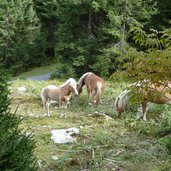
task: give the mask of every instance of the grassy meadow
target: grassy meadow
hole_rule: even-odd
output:
[[[43,109],[40,94],[42,88],[50,84],[60,85],[65,81],[61,80],[40,81],[17,80],[16,82],[11,83],[9,87],[11,94],[11,108],[12,112],[16,112],[22,119],[20,125],[24,132],[33,134],[36,142],[35,155],[38,161],[38,171],[48,171],[52,170],[57,171],[110,171],[162,171],[170,171],[171,165],[168,150],[161,141],[162,138],[157,136],[157,132],[160,130],[165,110],[165,105],[153,107],[147,116],[147,122],[135,119],[136,113],[131,107],[127,112],[125,112],[118,118],[114,108],[114,99],[123,89],[128,84],[124,82],[120,83],[106,81],[105,92],[102,101],[104,102],[98,107],[88,107],[87,94],[85,87],[82,94],[78,97],[73,97],[67,110],[57,108],[57,104],[51,104],[50,108],[51,116],[49,117],[45,115],[47,111]],[[56,129],[70,128],[72,127],[79,128],[80,130],[79,134],[76,135],[77,143],[55,144],[51,139],[51,130]],[[18,87],[26,87],[27,91],[26,92],[18,91]],[[107,118],[100,115],[102,113],[112,118]],[[65,117],[60,116],[65,112]]]

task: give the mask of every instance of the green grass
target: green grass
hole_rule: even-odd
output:
[[[54,107],[58,106],[54,104],[50,106],[51,117],[45,116],[43,115],[47,112],[43,109],[40,94],[41,89],[47,85],[52,84],[60,85],[64,82],[60,80],[46,81],[36,81],[18,80],[10,85],[11,97],[12,97],[11,104],[12,113],[14,112],[18,106],[17,114],[23,118],[23,120],[20,125],[24,132],[33,132],[36,143],[35,154],[40,165],[39,168],[40,171],[45,170],[78,171],[86,169],[93,171],[107,171],[119,169],[126,171],[145,171],[143,170],[152,171],[169,170],[171,166],[167,149],[165,147],[159,140],[156,133],[161,126],[162,117],[158,121],[154,111],[147,115],[148,121],[146,122],[135,119],[135,113],[130,111],[124,112],[120,118],[116,118],[116,113],[114,109],[114,99],[122,90],[127,84],[123,82],[123,83],[106,82],[106,87],[103,102],[99,107],[92,107],[88,106],[86,88],[79,97],[70,99],[72,100],[67,110],[62,110]],[[69,128],[72,127],[80,128],[80,134],[76,135],[77,139],[77,143],[74,143],[55,145],[51,138],[51,130],[56,129]],[[114,119],[107,119],[104,117],[96,115],[98,112],[104,113],[112,117]],[[28,90],[25,92],[18,92],[17,88],[24,85]],[[57,156],[59,160],[53,160],[51,156]],[[161,115],[161,110],[157,111],[157,116]],[[65,113],[66,117],[60,117],[61,113]]]

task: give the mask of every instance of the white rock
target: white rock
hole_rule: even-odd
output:
[[[54,142],[54,143],[58,144],[67,143],[72,143],[76,142],[76,138],[71,136],[74,134],[78,134],[79,133],[79,129],[77,128],[70,128],[68,129],[63,129],[53,130],[51,131],[52,135],[51,138]]]
[[[52,157],[53,160],[58,160],[58,157],[54,155]]]
[[[25,87],[19,87],[16,89],[20,92],[26,92],[27,90],[27,88]]]

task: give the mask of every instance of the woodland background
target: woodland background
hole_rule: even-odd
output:
[[[91,0],[6,0],[1,0],[0,5],[0,59],[4,64],[6,69],[10,70],[13,76],[17,75],[34,67],[47,65],[53,62],[64,64],[58,70],[56,74],[60,75],[61,71],[72,76],[79,76],[90,70],[103,77],[108,78],[117,70],[124,70],[123,64],[131,61],[130,58],[132,50],[129,55],[129,49],[133,47],[135,55],[138,58],[140,51],[145,52],[150,48],[163,50],[166,46],[170,46],[170,32],[169,32],[171,16],[171,4],[170,0],[146,0],[148,1],[140,0]],[[135,54],[135,49],[139,53]],[[127,56],[123,58],[124,54]]]

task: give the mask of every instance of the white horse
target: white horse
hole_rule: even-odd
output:
[[[125,111],[128,104],[130,98],[132,94],[138,94],[138,96],[141,96],[141,100],[140,100],[142,111],[141,109],[143,120],[147,120],[146,118],[147,108],[148,110],[147,106],[148,102],[158,104],[171,104],[171,83],[170,81],[163,83],[164,82],[156,83],[152,83],[146,80],[145,81],[132,84],[129,88],[129,90],[124,90],[115,100],[115,104],[114,104],[116,111],[120,114],[124,111]]]
[[[41,97],[43,104],[44,108],[47,108],[48,110],[48,116],[50,116],[49,110],[50,102],[51,100],[58,101],[60,109],[61,108],[67,108],[67,106],[69,103],[72,93],[75,93],[73,94],[78,95],[77,87],[77,83],[75,79],[71,78],[69,78],[65,83],[59,86],[51,85],[49,85],[43,88],[41,92]]]

